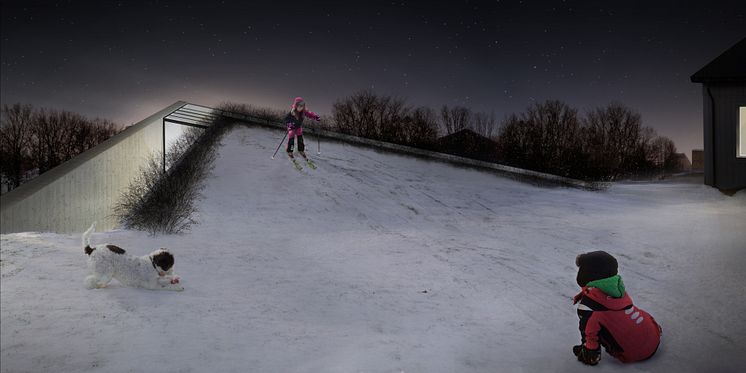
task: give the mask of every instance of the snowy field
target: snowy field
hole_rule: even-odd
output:
[[[514,372],[737,372],[746,367],[746,211],[746,192],[729,198],[709,187],[693,184],[620,184],[601,192],[529,185],[491,173],[344,144],[322,143],[323,154],[317,158],[318,170],[297,172],[285,158],[269,159],[283,133],[264,129],[239,127],[225,137],[192,230],[184,235],[150,237],[142,232],[118,230],[94,234],[93,243],[114,243],[139,256],[161,246],[172,249],[185,291],[178,293],[124,288],[115,281],[107,289],[85,290],[86,263],[79,235],[26,233],[1,235],[1,372],[140,372]],[[574,258],[580,252],[603,249],[617,256],[625,283],[636,304],[653,314],[664,329],[662,346],[653,360],[625,366],[604,353],[599,367],[583,367],[570,351],[580,341],[576,312],[569,299],[578,291]],[[306,139],[315,154],[315,138]]]

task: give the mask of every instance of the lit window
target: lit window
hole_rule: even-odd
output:
[[[737,143],[737,157],[741,157],[746,158],[746,107],[743,106],[739,108],[739,125]]]

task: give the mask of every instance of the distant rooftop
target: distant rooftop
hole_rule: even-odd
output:
[[[494,141],[485,136],[479,134],[469,128],[465,128],[450,134],[443,136],[438,139],[440,141],[453,141],[454,139],[461,140],[465,138],[483,141],[495,142]]]
[[[691,81],[698,83],[725,82],[746,82],[746,38],[744,38],[691,76]]]

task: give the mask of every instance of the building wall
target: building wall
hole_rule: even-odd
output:
[[[84,231],[93,221],[97,221],[97,227],[104,229],[113,229],[118,223],[112,214],[113,208],[119,197],[136,175],[151,153],[161,151],[163,138],[162,131],[162,117],[186,103],[177,102],[119,133],[106,141],[11,191],[0,197],[0,233],[32,231],[71,233]]]
[[[704,170],[704,150],[700,149],[694,149],[692,150],[692,154],[691,169],[694,171],[700,171]]]
[[[746,84],[713,84],[707,85],[714,100],[714,120],[710,142],[705,137],[705,144],[709,144],[711,148],[712,166],[711,183],[707,182],[709,173],[706,167],[706,183],[722,189],[736,189],[746,187],[746,158],[736,158],[737,136],[740,106],[746,106]],[[705,156],[706,166],[708,153],[706,145]],[[707,127],[707,111],[704,125]],[[704,100],[708,102],[708,96]]]
[[[707,185],[714,186],[714,161],[713,150],[714,146],[713,139],[713,134],[712,107],[713,97],[707,84],[703,84],[703,132],[704,154],[704,183]]]

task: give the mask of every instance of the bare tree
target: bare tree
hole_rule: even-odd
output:
[[[469,108],[458,106],[451,108],[444,104],[441,109],[441,119],[446,135],[454,133],[466,128],[469,128],[471,124],[472,114]]]
[[[274,121],[278,121],[282,120],[288,111],[256,106],[247,104],[242,104],[230,102],[224,102],[219,105],[219,109],[231,112],[244,114],[259,119]]]
[[[22,105],[17,103],[11,106],[4,105],[2,109],[2,119],[0,123],[0,171],[6,180],[8,190],[14,189],[20,185],[23,175],[23,162],[28,158],[28,147],[31,136],[31,127],[33,112],[31,105]]]
[[[113,136],[121,130],[121,126],[107,119],[96,118],[89,124],[93,127],[91,136],[81,136],[86,140],[82,141],[84,147],[79,151],[82,152],[95,146]]]
[[[61,111],[46,109],[41,109],[35,113],[32,122],[31,154],[35,165],[42,173],[66,161],[104,141],[118,132],[120,127],[108,120],[98,118],[91,120],[79,114],[67,111]]]
[[[537,103],[529,107],[519,115],[514,114],[507,117],[501,130],[498,141],[503,156],[511,163],[525,167],[566,175],[572,174],[579,159],[580,147],[577,141],[580,130],[577,115],[577,110],[560,101],[554,100],[549,100],[542,103]]]
[[[85,150],[85,145],[86,139],[93,137],[93,127],[91,122],[81,115],[66,111],[59,112],[61,125],[60,125],[62,138],[60,144],[60,162],[64,162],[79,154]]]
[[[585,134],[585,151],[589,154],[591,161],[601,169],[603,173],[616,177],[632,169],[636,160],[635,152],[639,149],[640,143],[644,141],[640,114],[618,102],[613,102],[608,105],[591,110],[587,113],[584,120]]]
[[[87,150],[117,133],[120,127],[110,121],[98,118],[90,120],[83,116],[72,112],[44,109],[34,110],[31,105],[15,104],[11,106],[4,105],[2,112],[2,133],[0,137],[2,158],[1,172],[9,190],[18,186],[23,180],[23,175],[36,168],[40,174],[66,161]]]
[[[662,137],[665,143],[663,152],[664,154],[664,161],[663,166],[664,170],[668,171],[672,171],[676,170],[679,166],[679,160],[676,155],[677,149],[674,142],[670,139],[666,137]]]
[[[437,120],[435,112],[431,109],[426,107],[418,107],[408,113],[404,120],[402,143],[415,147],[426,148],[432,147],[436,140],[438,133]]]
[[[676,157],[676,147],[673,141],[666,137],[658,136],[651,142],[648,159],[649,159],[655,168],[668,171],[674,170],[677,166],[678,159]]]
[[[498,137],[503,162],[529,168],[578,178],[598,180],[615,179],[625,175],[654,172],[664,169],[670,169],[676,166],[675,145],[671,140],[657,135],[651,128],[642,126],[641,116],[629,107],[617,102],[589,110],[582,119],[578,119],[576,110],[559,101],[547,101],[530,107],[524,112],[506,117]]]
[[[41,174],[61,163],[61,145],[64,137],[61,118],[56,110],[41,109],[35,114],[33,122],[33,136],[32,157],[36,166]]]
[[[482,112],[478,112],[473,114],[473,125],[472,129],[477,133],[488,138],[491,138],[496,135],[497,125],[494,110],[489,114]]]
[[[407,139],[406,129],[407,125],[407,118],[411,119],[410,114],[412,109],[407,105],[405,99],[388,96],[379,96],[369,90],[364,90],[338,100],[334,103],[332,113],[335,123],[332,129],[357,136],[398,143],[406,143]]]
[[[404,125],[403,123],[409,114],[411,108],[408,107],[403,99],[386,96],[379,96],[378,101],[375,107],[376,115],[375,123],[378,128],[377,134],[379,139],[392,142],[401,143],[405,142]]]
[[[518,165],[524,165],[527,161],[529,150],[529,125],[515,114],[510,114],[504,118],[503,123],[498,135],[498,146],[500,150],[501,156],[505,161]]]

